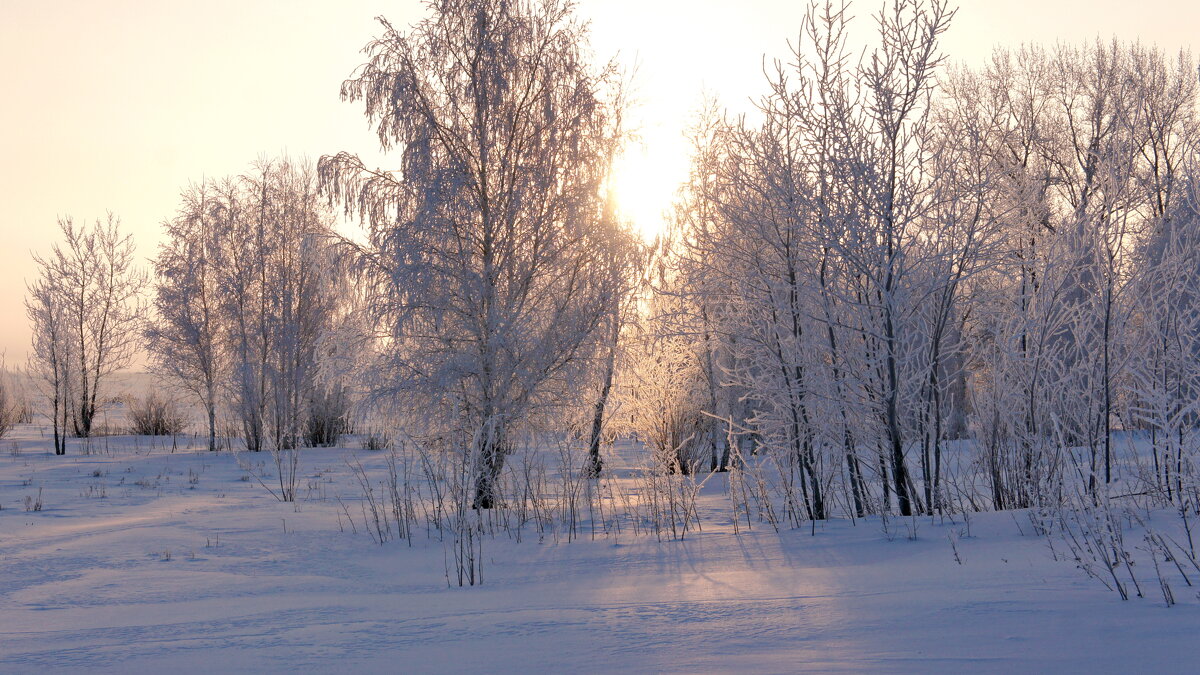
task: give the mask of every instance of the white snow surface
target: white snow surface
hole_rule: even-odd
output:
[[[734,534],[720,476],[706,484],[699,500],[703,530],[676,542],[625,533],[567,542],[529,534],[519,543],[503,537],[483,541],[483,586],[448,588],[444,545],[423,535],[379,545],[347,523],[335,495],[359,518],[361,491],[345,461],[356,455],[369,470],[382,471],[382,454],[353,448],[302,450],[301,501],[281,504],[245,473],[230,452],[211,453],[158,439],[119,437],[93,440],[89,456],[73,440],[67,457],[55,457],[40,427],[22,426],[0,444],[0,672],[555,672],[791,673],[796,672],[1195,672],[1200,615],[1195,589],[1175,584],[1180,603],[1170,609],[1155,599],[1149,570],[1143,584],[1147,597],[1126,602],[1051,553],[1046,539],[1033,535],[1024,512],[975,514],[968,528],[962,519],[894,519],[887,537],[878,519],[828,521],[814,529],[775,531],[763,522]],[[41,489],[43,510],[25,511],[23,497],[35,498]],[[266,454],[241,457],[271,465]],[[958,564],[948,537],[958,535]]]

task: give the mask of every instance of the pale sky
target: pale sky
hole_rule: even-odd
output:
[[[362,60],[359,50],[379,29],[372,17],[383,14],[397,26],[412,24],[426,12],[420,0],[142,0],[0,0],[0,346],[10,366],[23,366],[30,337],[23,305],[26,280],[34,275],[30,251],[45,252],[56,239],[59,215],[90,221],[112,210],[136,238],[142,258],[152,258],[159,243],[159,223],[175,211],[180,191],[189,181],[242,172],[261,154],[312,158],[347,149],[386,166],[358,106],[339,102],[338,86]],[[639,218],[649,219],[669,202],[674,185],[687,168],[682,133],[705,91],[716,96],[732,111],[748,110],[747,100],[763,92],[762,57],[786,55],[786,42],[797,34],[804,3],[796,0],[580,0],[580,14],[592,20],[592,44],[599,58],[617,54],[627,65],[638,64],[635,80],[640,105],[629,116],[641,126],[645,143],[623,165],[640,186]],[[1184,0],[960,0],[960,10],[942,46],[953,59],[978,65],[997,44],[1072,42],[1114,35],[1172,49],[1193,47],[1200,22],[1200,3]],[[868,40],[869,18],[883,3],[861,0],[855,4],[855,33]]]

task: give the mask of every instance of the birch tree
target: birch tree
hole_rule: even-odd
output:
[[[110,213],[105,221],[98,220],[91,226],[77,226],[69,216],[58,221],[64,242],[53,245],[48,257],[33,256],[40,276],[30,287],[26,305],[34,330],[33,356],[35,369],[50,386],[55,405],[60,405],[64,430],[68,421],[72,435],[83,438],[90,437],[104,398],[105,384],[114,372],[128,366],[139,343],[142,306],[139,294],[145,283],[145,275],[134,267],[134,243],[131,237],[121,233],[118,219]],[[64,444],[58,446],[59,454],[66,452]]]
[[[363,263],[375,271],[373,306],[389,347],[387,381],[376,392],[418,406],[425,418],[434,409],[446,427],[457,430],[456,444],[469,456],[475,482],[474,507],[491,508],[498,499],[494,482],[530,416],[572,396],[571,378],[593,358],[625,272],[611,251],[629,234],[605,217],[603,188],[618,139],[618,82],[612,65],[595,68],[588,61],[586,28],[573,17],[573,4],[559,0],[447,0],[429,5],[433,14],[404,34],[381,18],[383,34],[365,47],[368,60],[341,88],[343,100],[362,103],[384,151],[396,150],[399,166],[394,170],[371,169],[349,152],[322,158],[319,171],[325,193],[365,222],[369,235]]]
[[[30,320],[33,333],[28,370],[40,387],[48,403],[55,455],[65,455],[74,390],[72,386],[73,378],[78,371],[75,364],[75,355],[68,337],[62,291],[58,286],[56,277],[51,276],[44,267],[38,279],[28,286],[25,303],[27,315]]]
[[[151,356],[153,367],[196,397],[206,415],[209,451],[217,450],[217,409],[228,372],[228,352],[224,337],[225,326],[222,321],[218,263],[221,259],[219,226],[222,208],[213,185],[206,181],[187,188],[182,195],[182,204],[176,217],[163,223],[166,238],[154,263],[156,281],[153,305],[155,317],[146,328],[147,348]]]
[[[333,250],[332,213],[318,194],[314,170],[286,159],[259,161],[248,174],[215,183],[215,221],[219,239],[216,246],[221,340],[229,354],[228,390],[236,417],[240,420],[248,449],[293,449],[299,442],[316,385],[319,366],[317,348],[328,331],[337,298],[338,279]]]

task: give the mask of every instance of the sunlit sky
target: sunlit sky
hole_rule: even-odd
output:
[[[387,166],[358,107],[338,101],[338,85],[362,61],[359,50],[379,29],[372,17],[383,14],[395,25],[410,25],[426,13],[419,0],[178,0],[168,1],[0,0],[0,345],[10,367],[24,365],[30,336],[23,305],[26,281],[35,274],[30,252],[46,252],[57,237],[58,216],[90,221],[112,210],[135,237],[143,259],[154,256],[160,237],[159,223],[174,214],[180,189],[191,180],[240,173],[258,156],[282,154],[313,159],[342,149],[360,153],[372,163]],[[592,22],[592,45],[599,57],[615,56],[635,73],[637,105],[629,115],[645,141],[622,161],[618,183],[629,213],[644,231],[651,231],[687,169],[687,145],[682,133],[706,92],[734,113],[750,111],[750,98],[763,92],[762,58],[784,57],[799,28],[804,2],[792,0],[581,0],[578,13]],[[979,65],[996,44],[1072,42],[1115,35],[1175,49],[1192,47],[1200,20],[1200,3],[1183,0],[964,0],[943,46],[952,59]],[[882,2],[861,0],[854,5],[856,33],[867,39],[871,15]]]

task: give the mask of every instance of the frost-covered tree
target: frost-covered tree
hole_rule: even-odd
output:
[[[591,364],[625,279],[623,250],[629,234],[605,214],[604,187],[619,136],[619,84],[612,66],[596,68],[589,62],[586,27],[573,17],[573,4],[559,0],[445,0],[431,4],[432,15],[404,34],[382,19],[383,34],[365,47],[369,59],[341,88],[343,100],[362,103],[384,150],[397,152],[398,167],[391,171],[369,169],[360,158],[348,153],[322,158],[319,170],[325,192],[364,220],[369,232],[362,263],[373,272],[372,306],[385,338],[386,377],[376,393],[393,396],[456,435],[454,442],[469,458],[475,481],[474,506],[488,509],[496,503],[495,480],[528,419],[577,397],[574,379]]]
[[[1152,392],[1144,375],[1162,366],[1162,336],[1172,332],[1161,292],[1149,291],[1173,275],[1174,261],[1159,268],[1157,260],[1176,260],[1175,223],[1186,224],[1190,218],[1183,187],[1195,145],[1195,69],[1186,54],[1171,60],[1156,50],[1115,41],[1042,49],[998,50],[983,70],[955,74],[948,83],[946,100],[958,113],[975,117],[995,178],[986,205],[1003,228],[1003,250],[990,256],[990,268],[972,311],[973,402],[996,508],[1054,503],[1063,469],[1076,462],[1094,496],[1098,485],[1118,479],[1113,450],[1113,429],[1140,424],[1135,391]],[[1186,292],[1171,301],[1185,307]],[[1160,393],[1151,394],[1156,406],[1165,402]]]
[[[677,277],[673,288],[659,287],[657,292],[674,292],[679,298],[673,331],[690,337],[697,345],[701,371],[706,392],[700,444],[706,446],[710,457],[710,468],[720,472],[728,469],[732,453],[729,442],[735,428],[744,428],[745,414],[740,395],[743,391],[725,373],[732,365],[736,336],[729,331],[727,323],[731,310],[731,293],[740,270],[727,255],[728,220],[722,217],[720,167],[726,147],[728,124],[718,110],[715,101],[707,101],[690,131],[692,147],[692,168],[686,181],[680,188],[674,210],[670,235],[664,243],[664,261]]]
[[[61,293],[53,279],[44,275],[28,286],[25,303],[33,334],[28,370],[41,388],[50,408],[49,412],[56,456],[65,454],[73,390],[71,386],[76,369],[74,352],[68,339]]]
[[[89,437],[102,402],[105,383],[112,373],[128,365],[139,342],[141,314],[140,294],[146,276],[134,267],[134,241],[120,232],[119,220],[110,214],[105,222],[98,220],[91,226],[77,226],[70,217],[59,220],[64,242],[54,245],[47,257],[34,256],[39,277],[29,285],[26,307],[33,326],[32,368],[49,387],[53,410],[57,453],[64,454],[65,445],[58,432],[67,430],[79,437]]]
[[[251,173],[217,184],[215,216],[219,240],[216,247],[217,286],[221,299],[219,323],[224,346],[229,355],[228,391],[234,415],[240,422],[248,449],[291,449],[299,444],[316,391],[319,366],[317,349],[330,325],[336,300],[337,274],[332,243],[331,212],[318,194],[315,174],[310,168],[284,160],[258,162]]]
[[[205,181],[185,189],[178,215],[164,224],[166,237],[155,263],[156,280],[155,313],[144,331],[155,368],[195,395],[207,414],[210,449],[216,449],[217,411],[225,408],[240,427],[248,450],[271,450],[279,463],[281,499],[295,497],[287,476],[295,471],[294,454],[280,455],[306,442],[329,443],[344,428],[348,399],[341,383],[328,382],[321,370],[345,348],[332,338],[334,320],[348,290],[338,256],[331,209],[318,192],[315,170],[309,165],[285,159],[259,161],[246,175]]]
[[[761,123],[736,122],[722,136],[717,185],[708,191],[718,222],[691,229],[699,236],[694,249],[710,258],[702,268],[709,284],[720,279],[705,306],[719,312],[735,355],[724,369],[731,382],[744,387],[755,410],[750,420],[768,450],[777,454],[789,477],[797,473],[796,491],[806,518],[825,518],[828,512],[826,494],[843,464],[858,513],[867,508],[860,450],[877,453],[885,504],[893,493],[903,515],[920,508],[907,457],[913,439],[920,354],[929,359],[929,328],[944,336],[949,313],[944,310],[922,323],[915,306],[940,289],[950,305],[954,283],[932,273],[935,260],[945,269],[952,252],[930,247],[930,233],[940,232],[958,212],[932,210],[944,196],[942,167],[934,162],[931,107],[940,55],[937,42],[952,16],[944,2],[902,1],[888,4],[877,16],[879,47],[856,64],[846,48],[847,7],[833,3],[812,6],[790,63],[778,63],[769,75],[769,93],[760,100]],[[696,222],[711,220],[693,206]]]
[[[621,380],[616,396],[623,414],[620,425],[624,431],[634,433],[650,450],[650,470],[688,475],[708,468],[711,452],[706,434],[712,426],[706,414],[709,402],[703,367],[704,344],[695,340],[688,330],[687,300],[677,290],[678,278],[658,280],[659,291],[646,301],[637,320],[630,325],[621,366]]]
[[[147,349],[151,356],[153,367],[195,396],[202,406],[206,414],[209,450],[217,450],[217,410],[227,372],[228,351],[224,339],[219,281],[220,239],[219,228],[223,207],[216,197],[216,189],[206,181],[189,186],[182,194],[182,204],[176,217],[163,223],[166,237],[154,262],[155,280],[154,317],[146,327]]]

